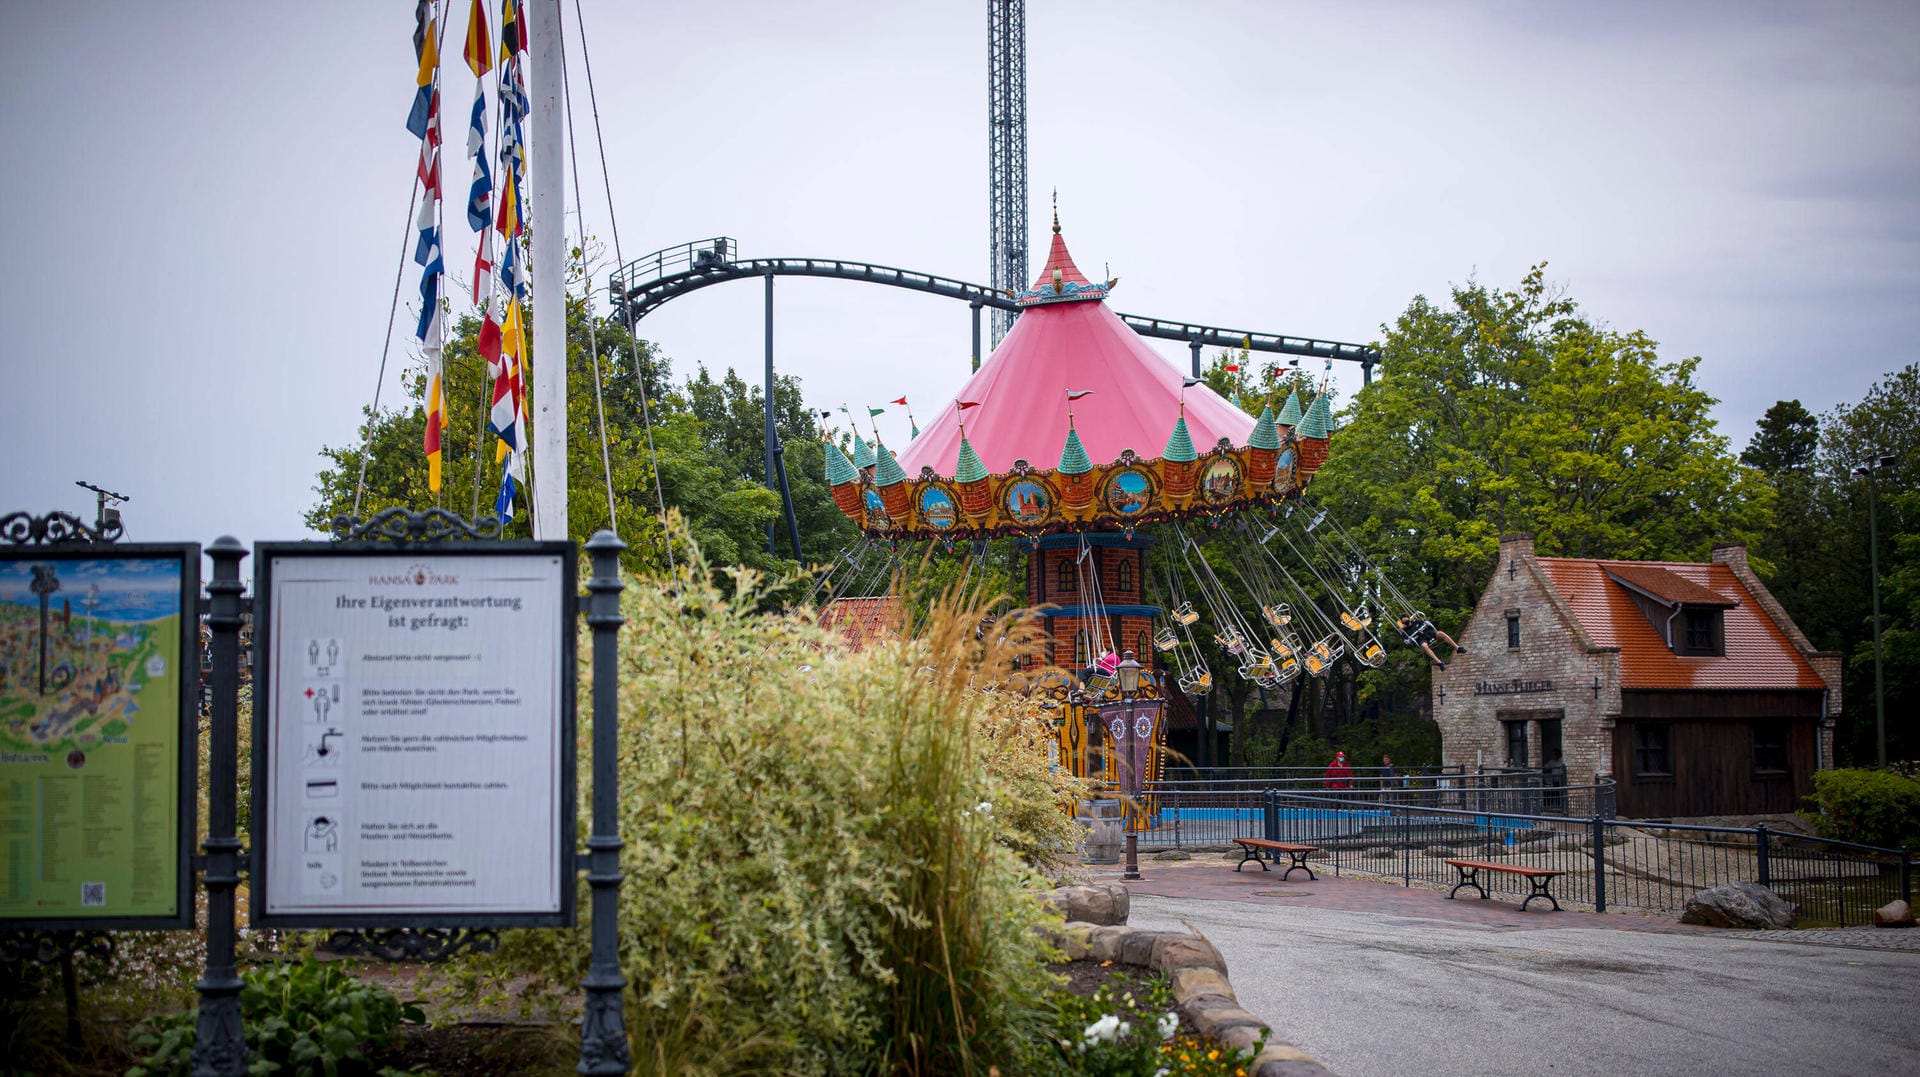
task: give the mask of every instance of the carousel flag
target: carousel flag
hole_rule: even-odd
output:
[[[1066,390],[1066,396],[1068,400],[1077,400],[1093,393],[1093,390]]]
[[[489,26],[483,0],[473,0],[470,11],[469,24],[463,55],[469,67],[478,79],[492,69],[492,52],[489,37]]]
[[[977,401],[956,401],[956,409],[962,411],[979,406],[981,402]]]
[[[904,406],[908,404],[907,398],[903,396],[904,397],[893,399],[890,403],[898,404]]]
[[[870,407],[868,409],[870,418],[884,413],[886,409],[883,407]]]

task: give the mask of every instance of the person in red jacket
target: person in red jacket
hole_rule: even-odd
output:
[[[1353,786],[1353,772],[1346,760],[1344,752],[1336,752],[1334,759],[1326,769],[1324,779],[1326,788],[1336,790],[1350,790]]]

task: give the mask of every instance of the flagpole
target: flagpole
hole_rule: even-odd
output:
[[[566,347],[564,169],[561,99],[563,84],[560,50],[560,0],[530,0],[523,9],[528,17],[530,63],[529,86],[533,123],[527,137],[530,179],[532,307],[535,314],[533,352],[540,366],[533,380],[533,437],[538,475],[532,491],[534,535],[538,540],[567,538],[567,354]]]

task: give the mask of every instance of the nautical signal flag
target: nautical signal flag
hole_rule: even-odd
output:
[[[439,59],[437,49],[437,33],[431,5],[423,0],[416,8],[416,28],[414,40],[419,63],[417,75],[417,90],[407,121],[407,129],[417,137],[426,138],[428,115]]]
[[[483,86],[477,83],[469,130],[469,154],[474,160],[473,178],[470,185],[467,215],[471,227],[474,231],[484,233],[488,228],[492,215],[492,179],[485,151],[485,99]]]
[[[477,78],[486,74],[492,67],[492,52],[490,43],[488,18],[482,0],[472,0],[467,35],[463,55],[469,67]]]
[[[526,50],[527,40],[525,23],[517,0],[502,0],[502,17],[500,59],[503,64],[517,53]]]

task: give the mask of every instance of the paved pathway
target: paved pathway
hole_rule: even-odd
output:
[[[1681,926],[1666,918],[1608,913],[1519,911],[1511,904],[1357,879],[1279,880],[1276,873],[1240,872],[1218,859],[1148,863],[1134,885],[1132,924],[1153,928],[1197,927],[1221,948],[1243,1006],[1275,1022],[1277,1031],[1343,1075],[1630,1074],[1920,1074],[1920,1006],[1913,998],[1920,971],[1920,931],[1736,932]]]

